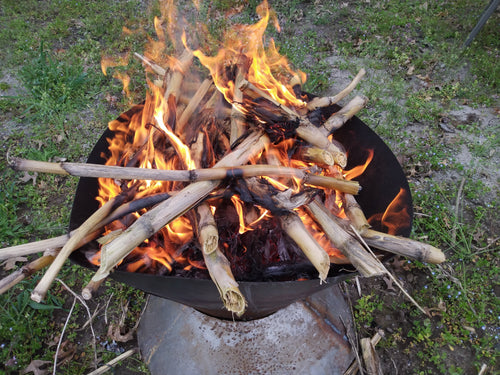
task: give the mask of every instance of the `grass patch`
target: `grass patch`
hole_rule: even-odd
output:
[[[32,358],[36,357],[42,359],[49,360],[54,353],[53,349],[48,352],[44,350],[44,342],[39,339],[51,335],[55,327],[54,324],[48,324],[54,310],[62,309],[63,299],[52,294],[48,295],[46,303],[39,304],[31,300],[30,296],[31,291],[39,277],[36,277],[29,281],[21,282],[15,290],[10,290],[4,295],[0,304],[0,346],[2,349],[0,353],[0,361],[11,371],[18,371],[23,369],[26,363],[31,362]]]
[[[26,112],[32,116],[34,122],[48,119],[54,119],[57,123],[56,127],[62,127],[63,120],[66,115],[81,108],[87,101],[85,97],[88,93],[89,85],[89,80],[87,74],[85,74],[81,65],[75,64],[69,64],[57,61],[46,51],[42,42],[40,46],[37,58],[31,63],[24,66],[20,71],[20,78],[24,85],[28,90],[27,94],[17,99],[26,107]]]

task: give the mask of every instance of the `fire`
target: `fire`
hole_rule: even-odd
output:
[[[292,76],[299,76],[302,83],[306,81],[305,73],[291,69],[286,58],[280,55],[272,39],[266,41],[264,34],[270,21],[279,30],[277,19],[265,0],[257,9],[260,20],[252,25],[237,25],[226,33],[221,48],[213,57],[202,47],[192,51],[184,32],[181,45],[177,42],[175,19],[179,16],[170,0],[162,11],[162,17],[154,19],[157,38],[149,40],[145,57],[163,64],[167,72],[163,80],[148,80],[149,90],[144,104],[108,125],[115,135],[109,142],[109,155],[105,165],[171,170],[194,170],[201,167],[212,167],[217,160],[215,154],[224,154],[230,149],[229,141],[214,128],[218,112],[235,108],[243,115],[248,115],[248,105],[255,105],[256,98],[246,95],[244,99],[238,100],[238,91],[244,90],[240,82],[247,81],[277,102],[298,113],[308,105],[301,97],[297,97],[289,83]],[[279,223],[267,206],[251,203],[241,194],[215,191],[209,199],[210,210],[215,218],[220,233],[219,246],[222,250],[237,248],[242,254],[253,241],[262,241],[262,258],[278,261],[288,260],[299,255],[286,251],[291,241],[279,228]],[[196,233],[196,213],[189,212],[172,221],[131,253],[125,262],[128,271],[170,273],[177,267],[186,271],[205,268],[199,249]],[[298,145],[296,139],[283,137],[284,141],[278,142],[257,157],[251,164],[266,164],[296,168],[327,176],[343,177],[350,180],[362,174],[374,157],[371,150],[365,164],[345,172],[337,167],[319,168],[313,163],[305,162],[294,155]],[[199,77],[189,76],[192,55],[209,71],[217,91],[209,91],[204,102],[212,116],[207,121],[199,111],[186,127],[186,131],[180,133],[178,123],[187,107],[182,95],[192,96],[195,90],[180,87],[179,81],[199,84]],[[136,180],[125,183],[108,178],[100,178],[98,201],[102,204],[125,191],[131,192],[135,198],[163,192],[174,193],[186,186],[187,182]],[[295,209],[308,230],[333,260],[344,261],[344,256],[335,248],[319,226],[304,209]],[[299,195],[305,186],[298,177],[262,177],[278,192],[290,191]],[[321,190],[326,207],[339,216],[344,218],[342,198],[334,189]],[[105,232],[124,230],[148,210],[142,209],[108,225]],[[390,229],[399,219],[397,197],[380,220]],[[186,59],[165,55],[170,42],[177,50],[183,44]],[[129,56],[122,59],[104,59],[102,65],[104,73],[110,67],[124,65]],[[90,261],[99,265],[100,254],[96,253]],[[204,153],[196,153],[197,142],[201,142]],[[263,240],[257,229],[269,233]],[[226,103],[220,104],[221,99],[218,93],[222,94]],[[128,78],[123,75],[124,86]],[[206,30],[201,24],[196,27]]]
[[[347,180],[351,180],[361,175],[366,169],[372,160],[373,160],[374,152],[373,150],[368,150],[368,156],[364,164],[362,165],[357,166],[349,170],[345,171],[344,170],[344,175]]]
[[[370,224],[379,222],[386,230],[388,234],[397,235],[399,231],[406,229],[410,226],[410,216],[404,203],[407,198],[408,192],[401,188],[399,192],[388,206],[383,214],[376,214],[370,217],[368,220]]]
[[[269,22],[271,13],[266,0],[257,7],[257,13],[261,17],[260,21],[253,25],[239,25],[227,32],[224,39],[223,46],[214,57],[205,55],[199,48],[193,52],[203,65],[208,68],[219,91],[224,94],[227,101],[237,107],[241,112],[245,112],[244,106],[234,101],[235,80],[227,77],[225,67],[229,64],[235,64],[242,70],[248,66],[245,76],[246,80],[266,92],[273,98],[281,103],[293,107],[302,108],[307,104],[295,95],[291,86],[285,83],[286,75],[292,76],[296,74],[300,75],[305,83],[305,73],[292,71],[286,58],[280,55],[272,39],[271,39],[266,49],[264,34]],[[280,29],[276,18],[274,18],[276,28]]]

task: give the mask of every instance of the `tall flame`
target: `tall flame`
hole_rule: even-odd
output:
[[[191,59],[189,44],[195,45],[193,34],[184,32],[179,41],[181,21],[172,0],[166,0],[160,16],[154,19],[156,39],[150,38],[145,53],[146,57],[158,63],[167,72],[163,80],[148,78],[148,90],[145,103],[128,112],[109,124],[109,129],[114,132],[114,137],[109,140],[109,157],[105,164],[144,168],[193,170],[201,163],[190,154],[199,155],[185,135],[179,133],[177,115],[182,113],[187,101],[178,100],[183,96],[191,97],[196,89],[179,89],[174,96],[170,91],[169,78],[176,74],[186,74],[186,67],[181,64],[182,59],[168,55],[168,51],[185,48]],[[280,104],[297,111],[306,107],[306,103],[296,95],[289,83],[291,77],[299,76],[302,83],[307,79],[302,71],[292,71],[286,58],[280,55],[274,41],[265,39],[265,32],[270,21],[278,31],[280,29],[276,17],[265,0],[257,9],[260,20],[253,25],[237,25],[225,33],[223,46],[213,57],[202,47],[191,52],[202,65],[208,69],[216,87],[230,105],[244,113],[247,105],[254,104],[250,95],[238,95],[240,81],[246,80]],[[149,269],[158,272],[170,272],[174,269],[204,268],[202,261],[184,254],[185,248],[197,247],[192,224],[194,215],[187,214],[172,221],[131,253],[127,261],[129,271],[142,271]],[[322,169],[293,157],[297,147],[295,139],[285,139],[253,160],[252,164],[264,163],[301,169],[332,176],[352,179],[362,174],[373,158],[373,151],[369,152],[365,164],[344,172],[336,167]],[[222,204],[222,199],[214,193],[209,202],[213,216],[225,204],[234,206],[238,219],[238,230],[240,237],[251,236],[259,226],[272,225],[273,219],[268,210],[256,205],[251,206],[235,195]],[[186,186],[184,182],[141,181],[137,180],[124,183],[108,178],[100,178],[98,199],[101,204],[121,193],[123,189],[134,189],[136,198],[159,192],[174,192]],[[316,222],[303,209],[295,209],[309,231],[331,256],[339,259],[343,257],[339,251],[335,249]],[[211,125],[198,118],[192,127],[184,127],[189,131],[205,134],[204,153],[210,155],[204,163],[209,166],[215,163],[214,139],[217,135],[209,132]],[[295,194],[302,190],[302,181],[294,177],[264,177],[272,186],[281,191],[292,189]],[[401,216],[398,200],[403,190],[380,218],[389,229],[396,225]],[[342,217],[342,198],[330,189],[324,189],[325,207]],[[116,221],[106,227],[106,231],[123,230],[148,210],[144,209],[127,216],[124,222]],[[102,68],[105,73],[111,67],[125,64],[129,56],[113,59],[103,59]],[[115,72],[114,76],[121,77],[126,88],[128,76]],[[199,77],[188,76],[184,79],[190,83],[197,81]],[[216,155],[221,155],[231,147],[220,147],[224,150]],[[99,253],[91,261],[99,263]],[[228,247],[228,243],[221,243],[221,250]],[[208,29],[203,25],[197,25],[197,29]],[[245,245],[241,244],[242,252],[246,251]]]
[[[228,31],[224,38],[223,47],[218,52],[216,56],[211,57],[206,55],[199,49],[193,52],[203,65],[208,68],[219,91],[223,93],[228,103],[234,103],[235,78],[227,77],[225,69],[228,63],[248,67],[245,79],[259,87],[280,103],[299,108],[305,107],[306,103],[295,96],[291,87],[285,83],[286,74],[292,75],[300,74],[305,82],[305,74],[301,72],[295,72],[291,70],[286,57],[280,55],[272,39],[271,38],[266,49],[264,34],[270,19],[271,14],[266,0],[256,8],[261,20],[252,25],[239,25]],[[275,17],[275,25],[279,27]]]

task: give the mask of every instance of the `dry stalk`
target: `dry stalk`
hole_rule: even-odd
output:
[[[94,230],[82,239],[76,247],[80,247],[98,237],[102,232],[101,228],[113,221],[128,214],[154,205],[168,198],[173,194],[165,193],[158,193],[123,204],[115,210],[105,219],[95,226]],[[34,253],[61,249],[76,232],[76,229],[68,234],[63,235],[49,239],[37,241],[0,249],[0,260],[6,259],[17,256],[29,255]]]
[[[238,66],[235,80],[235,84],[233,96],[233,100],[231,112],[230,117],[231,121],[230,142],[231,146],[238,139],[243,135],[246,127],[246,123],[244,114],[238,109],[238,105],[240,105],[243,101],[243,93],[239,87],[244,78],[245,77]]]
[[[338,249],[348,258],[351,263],[360,273],[363,277],[370,277],[385,274],[385,269],[380,264],[380,262],[363,248],[358,242],[343,229],[341,225],[337,224],[337,220],[342,220],[333,215],[323,206],[316,199],[306,206],[311,215],[319,224],[334,246]]]
[[[357,74],[353,80],[340,92],[334,96],[330,97],[317,97],[308,102],[307,107],[308,111],[312,111],[316,109],[330,106],[337,103],[351,93],[358,84],[361,79],[363,78],[366,73],[366,70],[362,68]]]
[[[408,294],[404,288],[394,276],[387,269],[379,259],[380,264],[383,266],[386,271],[387,276],[393,281],[407,298],[426,316],[430,316],[428,312],[421,307],[414,299],[411,295]],[[371,249],[368,245],[364,240],[358,231],[351,224],[351,228],[356,235],[359,240],[372,255],[375,256],[375,255]]]
[[[323,249],[309,232],[298,215],[294,213],[290,213],[285,215],[281,215],[280,218],[281,225],[283,229],[294,241],[301,249],[309,260],[319,272],[319,277],[321,282],[326,281],[330,266],[330,259],[328,253]]]
[[[12,165],[13,169],[87,177],[99,178],[103,177],[128,180],[176,181],[185,182],[213,181],[229,178],[244,178],[260,176],[287,177],[295,177],[310,185],[333,189],[350,194],[356,194],[361,190],[358,182],[336,177],[316,175],[303,169],[262,164],[206,168],[187,170],[169,170],[127,167],[101,165],[97,164],[61,162],[57,163],[43,162],[16,158]],[[331,143],[325,138],[326,142]]]
[[[180,88],[185,74],[189,68],[193,60],[193,55],[191,51],[186,49],[183,52],[172,69],[172,73],[169,77],[165,76],[166,83],[165,85],[166,89],[164,94],[164,98],[167,103],[173,98],[177,102],[179,98]]]
[[[0,281],[0,294],[2,294],[26,278],[30,276],[34,273],[46,267],[51,264],[55,256],[56,251],[52,250],[44,252],[44,255],[17,270],[1,280]]]
[[[93,293],[95,293],[100,286],[104,281],[106,279],[101,279],[103,280],[95,281],[90,281],[82,290],[82,297],[86,300],[90,300],[92,297]]]
[[[203,258],[211,279],[217,288],[225,308],[240,317],[245,311],[247,304],[245,298],[242,294],[231,270],[229,262],[225,256],[220,250],[218,245],[219,239],[219,235],[215,220],[209,205],[205,201],[195,208],[195,224],[198,234],[198,239],[201,245]],[[198,168],[204,151],[204,134],[200,133],[195,143],[191,147],[191,157]]]
[[[101,222],[112,212],[116,205],[122,203],[126,197],[124,194],[115,197],[111,199],[93,214],[78,228],[58,254],[47,271],[32,292],[31,297],[35,302],[41,302],[44,298],[50,286],[62,267],[64,263],[71,253],[74,250],[78,247],[80,242],[90,233],[94,230],[95,226]]]
[[[364,240],[369,246],[392,253],[412,258],[422,262],[434,264],[440,264],[446,260],[444,253],[439,249],[431,245],[418,241],[403,237],[395,236],[369,229],[366,229],[360,233]]]
[[[354,98],[341,109],[335,113],[320,126],[324,134],[329,134],[343,126],[344,124],[366,106],[368,99],[363,96],[357,96]]]
[[[121,361],[139,352],[138,348],[133,348],[121,354],[112,360],[108,362],[104,365],[89,373],[86,375],[101,375],[113,369],[113,367]]]
[[[166,76],[167,70],[157,64],[153,61],[146,57],[138,53],[134,53],[134,56],[143,62],[144,65],[150,67],[153,71],[155,73],[162,77]]]
[[[210,254],[218,249],[219,235],[216,223],[214,217],[211,212],[210,207],[207,203],[203,203],[197,207],[197,211],[198,223],[197,227],[198,229],[198,237],[204,254]]]
[[[303,161],[308,162],[314,163],[319,166],[330,166],[334,165],[335,161],[333,155],[328,151],[320,148],[314,147],[301,147],[296,154],[298,159]]]
[[[245,298],[239,289],[239,285],[235,280],[230,267],[230,263],[218,247],[209,254],[203,252],[203,257],[211,278],[218,290],[226,309],[240,316],[244,313],[247,305]]]
[[[146,239],[150,237],[160,229],[173,220],[180,216],[199,203],[219,185],[220,181],[204,181],[192,183],[180,191],[174,196],[161,203],[143,215],[138,219],[121,235],[106,245],[102,247],[101,258],[101,266],[94,276],[92,280],[97,281],[106,277],[116,264]],[[215,164],[215,167],[225,167],[231,165],[240,165],[245,163],[253,156],[262,151],[269,142],[268,137],[259,132],[255,132],[246,138],[238,147]]]
[[[383,375],[381,367],[379,358],[374,346],[370,338],[363,338],[360,343],[362,351],[363,359],[365,365],[366,371],[368,375]]]
[[[72,305],[68,313],[65,323],[61,332],[54,357],[53,371],[53,375],[56,375],[57,371],[57,359],[59,354],[60,346],[61,346],[65,331],[72,315],[72,313],[76,304],[77,299],[75,296],[73,299]]]
[[[187,105],[179,119],[176,124],[176,134],[184,134],[184,129],[193,114],[199,106],[200,103],[211,87],[213,87],[213,83],[212,79],[205,79]]]
[[[59,282],[63,287],[75,297],[76,300],[77,298],[80,302],[85,308],[89,317],[89,319],[92,319],[92,315],[88,306],[84,299],[76,293],[66,284],[61,280],[58,278],[54,279]],[[96,337],[95,332],[93,328],[92,322],[89,323],[89,324],[93,338],[92,343],[94,354],[94,364],[97,365],[97,358],[96,341]],[[55,365],[54,367],[54,372],[55,370]],[[62,339],[62,334],[61,337]]]

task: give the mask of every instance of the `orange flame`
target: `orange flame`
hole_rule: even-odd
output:
[[[387,234],[397,235],[399,231],[409,227],[410,223],[410,216],[404,203],[407,199],[407,191],[401,188],[397,195],[387,207],[384,213],[372,215],[368,220],[369,223],[373,225],[378,222],[387,229]]]
[[[169,39],[174,48],[183,44],[187,48],[191,34],[182,33],[182,44],[177,44],[178,26],[177,21],[179,16],[172,0],[167,0],[161,10],[161,17],[155,18],[156,39],[150,38],[144,55],[167,69],[166,77],[162,83],[147,81],[150,89],[141,111],[132,111],[122,116],[128,117],[110,122],[109,127],[115,134],[109,141],[110,157],[106,160],[107,165],[133,166],[141,168],[174,169],[196,169],[198,163],[193,160],[184,134],[176,134],[176,115],[183,109],[177,98],[164,97],[166,92],[165,83],[173,72],[186,73],[177,58],[167,55]],[[306,103],[295,95],[292,87],[288,84],[290,77],[298,75],[305,83],[305,73],[291,69],[286,58],[280,55],[272,39],[265,41],[264,34],[270,21],[279,32],[277,18],[265,0],[257,9],[260,20],[252,25],[237,25],[225,34],[223,46],[215,56],[208,56],[200,49],[193,51],[194,56],[210,71],[215,85],[224,96],[227,102],[244,113],[247,97],[240,103],[235,102],[236,72],[227,68],[237,66],[244,79],[263,91],[279,103],[296,110],[305,108]],[[167,225],[131,253],[127,270],[139,272],[147,268],[172,270],[175,262],[181,269],[204,268],[204,263],[182,255],[179,249],[193,239],[193,230],[189,217],[181,216]],[[254,164],[262,163],[263,154],[268,164],[306,169],[313,165],[291,157],[296,146],[294,138],[279,143],[250,162]],[[238,214],[240,235],[255,229],[271,216],[268,210],[258,206],[245,205],[239,197],[233,195],[231,200]],[[136,181],[127,182],[127,187],[136,189],[136,198],[150,193],[175,191],[185,186],[182,182]],[[304,210],[296,209],[309,231],[331,257],[343,258],[342,254],[333,246],[316,222]],[[100,177],[98,201],[102,204],[122,192],[123,185],[119,181]],[[398,199],[403,190],[379,219],[390,229],[403,217]],[[373,158],[372,150],[365,163],[346,172],[333,167],[317,173],[337,176],[342,175],[349,180],[362,174]],[[324,188],[325,206],[337,215],[344,217],[341,194]],[[300,179],[287,177],[264,178],[277,189],[282,191],[292,188],[297,193],[302,185]],[[125,228],[147,211],[142,210],[127,217],[127,225],[117,220],[106,227],[106,233]],[[124,65],[128,62],[128,55],[114,59],[103,59],[102,68],[105,75],[108,68]],[[205,150],[208,154],[213,152],[207,124],[202,124],[199,131],[205,132],[207,141]],[[131,79],[126,75],[115,71],[114,76],[124,81],[124,91],[128,93],[128,83]],[[100,262],[100,253],[96,253],[91,260],[95,265]],[[217,204],[210,207],[214,215]],[[222,242],[222,249],[228,245]]]
[[[193,52],[203,65],[208,68],[218,89],[223,93],[227,101],[235,105],[243,112],[243,108],[233,101],[235,86],[235,82],[226,77],[224,68],[228,63],[249,66],[245,79],[266,92],[280,103],[301,108],[307,104],[295,96],[292,89],[286,82],[286,75],[299,74],[305,76],[302,72],[293,72],[289,66],[287,59],[279,54],[272,38],[266,50],[265,46],[264,33],[267,27],[271,14],[266,0],[256,8],[261,19],[254,25],[238,25],[226,33],[223,46],[214,57],[207,56],[199,49]]]
[[[350,180],[351,180],[359,176],[364,173],[364,172],[372,160],[374,155],[374,151],[371,149],[367,151],[369,152],[369,154],[364,164],[362,165],[357,166],[349,170],[344,172],[345,179]]]

